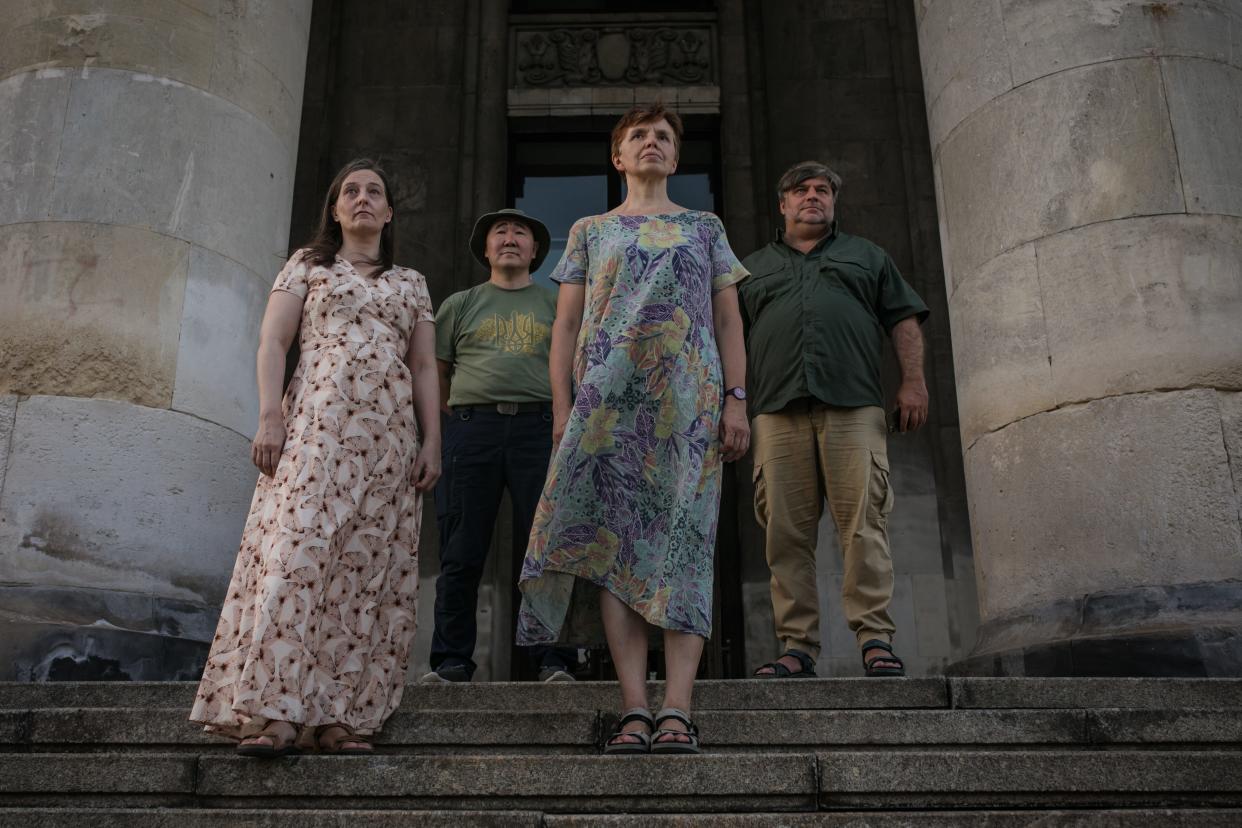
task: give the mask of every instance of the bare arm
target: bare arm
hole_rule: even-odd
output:
[[[281,402],[287,353],[299,328],[303,299],[295,294],[282,290],[274,290],[269,296],[260,331],[256,370],[260,410],[258,427],[252,445],[252,462],[267,476],[274,476],[286,436]]]
[[[440,388],[435,356],[435,327],[432,321],[418,321],[410,338],[406,360],[413,377],[414,410],[421,430],[422,444],[412,473],[417,491],[425,492],[431,489],[439,478],[441,470],[440,401]]]
[[[452,414],[448,406],[448,401],[450,394],[452,369],[453,367],[452,363],[437,359],[436,362],[439,380],[440,410],[446,414]]]
[[[730,286],[715,293],[713,297],[713,320],[717,346],[720,354],[725,389],[736,387],[745,388],[746,374],[746,357],[742,329],[742,323],[736,287]],[[724,399],[720,430],[724,461],[729,462],[737,460],[745,454],[749,447],[750,429],[746,413],[746,402],[727,394]]]
[[[929,400],[923,372],[924,350],[923,336],[916,317],[911,316],[895,324],[892,329],[891,336],[901,374],[901,382],[895,398],[895,406],[898,410],[898,427],[900,431],[916,430],[926,422],[928,416]]]
[[[574,353],[583,315],[585,296],[585,286],[580,284],[561,284],[558,293],[556,316],[552,326],[549,360],[549,374],[553,404],[553,446],[559,445],[572,409],[572,370]]]

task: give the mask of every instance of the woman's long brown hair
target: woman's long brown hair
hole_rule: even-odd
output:
[[[388,176],[376,162],[370,159],[363,158],[350,161],[337,173],[330,186],[323,204],[317,229],[308,243],[303,246],[306,252],[305,260],[314,265],[327,266],[332,264],[336,255],[343,243],[343,237],[340,225],[332,216],[332,208],[338,198],[345,179],[351,174],[358,171],[372,171],[379,177],[383,185],[385,198],[389,208],[393,207],[392,192]],[[393,267],[395,258],[395,220],[391,220],[383,226],[380,237],[380,259],[372,263],[386,271]]]

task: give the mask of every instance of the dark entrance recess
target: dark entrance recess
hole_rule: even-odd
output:
[[[609,161],[609,137],[616,117],[510,119],[507,204],[536,216],[547,224],[552,236],[552,250],[535,278],[551,288],[556,286],[547,279],[560,258],[572,223],[583,216],[603,213],[619,204],[624,197],[623,182]],[[735,470],[728,466],[723,481],[721,519],[717,536],[713,634],[706,646],[699,673],[701,678],[733,678],[745,676],[744,625],[740,572],[740,546],[735,517],[737,506]],[[677,172],[669,181],[670,198],[684,207],[722,213],[718,126],[716,117],[687,116]],[[589,651],[586,666],[579,677],[601,680],[616,678],[605,647]],[[529,680],[535,676],[528,659],[514,646],[510,662],[512,680]],[[663,678],[662,654],[654,650],[647,670]],[[516,585],[521,559],[515,555],[511,582]],[[514,618],[520,601],[515,585],[512,608]]]

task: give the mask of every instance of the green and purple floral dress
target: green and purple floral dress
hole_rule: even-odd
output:
[[[711,213],[689,211],[655,216],[604,215],[580,219],[572,228],[565,254],[550,278],[560,283],[585,284],[584,312],[574,359],[575,403],[562,440],[553,458],[535,517],[520,582],[523,598],[517,633],[518,644],[603,643],[597,589],[609,590],[653,625],[708,637],[711,631],[714,546],[719,513],[721,462],[718,432],[723,396],[721,365],[714,334],[712,295],[748,276],[730,248],[721,221]]]

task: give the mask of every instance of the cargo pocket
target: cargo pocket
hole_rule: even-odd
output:
[[[754,509],[756,519],[760,527],[766,529],[767,525],[767,508],[766,487],[762,473],[762,465],[757,463],[753,467],[752,481],[754,488]]]
[[[893,506],[894,498],[890,483],[890,469],[887,455],[871,451],[871,473],[870,477],[867,515],[869,523],[881,529],[886,528],[888,516]]]

